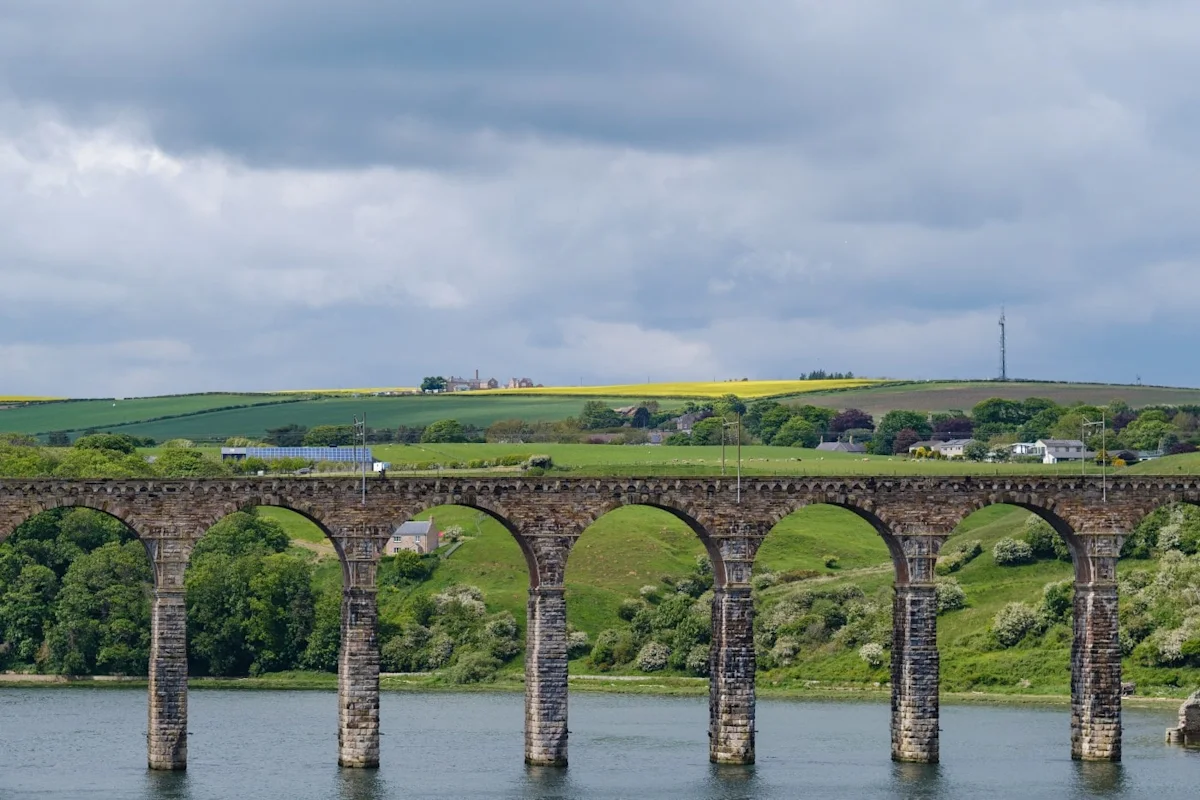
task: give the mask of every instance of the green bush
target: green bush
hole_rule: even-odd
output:
[[[493,680],[501,662],[488,653],[479,651],[472,651],[460,655],[457,662],[450,669],[447,674],[448,679],[455,684],[466,684]]]
[[[954,610],[958,610],[966,607],[966,597],[965,592],[956,580],[951,579],[937,581],[935,586],[937,610],[939,614]]]
[[[837,556],[833,555],[825,555],[823,559],[824,566],[829,569],[837,569],[839,566],[839,560]]]
[[[1030,547],[1034,558],[1041,559],[1056,559],[1068,562],[1072,561],[1070,551],[1064,539],[1046,522],[1035,515],[1031,515],[1026,524],[1026,531],[1023,539]]]
[[[1037,626],[1038,619],[1034,610],[1024,603],[1012,602],[1004,606],[993,619],[992,632],[1001,647],[1008,648],[1015,645]]]
[[[627,622],[632,620],[642,609],[646,607],[646,604],[640,600],[629,598],[621,601],[618,607],[617,614],[619,618]]]
[[[646,644],[639,652],[637,658],[637,664],[640,670],[647,672],[659,671],[665,668],[671,655],[671,649],[665,645],[652,641]]]
[[[1017,566],[1032,563],[1034,559],[1033,548],[1026,542],[1006,537],[997,541],[993,548],[993,557],[997,566]]]
[[[943,552],[936,562],[935,571],[937,575],[947,575],[957,571],[982,553],[982,544],[978,539],[965,542],[961,542],[952,548]]]

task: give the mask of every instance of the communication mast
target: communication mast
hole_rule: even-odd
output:
[[[1000,333],[1000,381],[1007,381],[1006,350],[1006,319],[1003,306],[1002,311],[999,321]]]

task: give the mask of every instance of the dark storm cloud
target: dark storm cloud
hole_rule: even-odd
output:
[[[904,377],[992,374],[998,306],[1008,304],[1014,372],[1034,377],[1196,383],[1199,375],[1173,344],[1197,333],[1192,310],[1200,300],[1195,190],[1200,164],[1195,135],[1200,8],[1184,3],[806,1],[510,2],[43,2],[12,2],[0,11],[0,275],[10,310],[0,321],[0,368],[25,391],[77,394],[411,382],[426,374],[475,368],[557,382],[793,375],[814,366]]]

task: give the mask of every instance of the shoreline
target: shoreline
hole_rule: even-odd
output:
[[[569,678],[570,690],[591,693],[634,694],[672,697],[699,697],[708,695],[709,679],[683,677],[574,675]],[[333,674],[310,673],[238,678],[189,678],[189,690],[292,691],[337,691],[337,676]],[[888,685],[829,684],[798,686],[776,686],[759,684],[755,692],[761,699],[868,702],[887,702],[891,698]],[[495,681],[473,684],[449,684],[428,673],[402,674],[382,673],[380,683],[381,692],[434,692],[461,693],[524,692],[524,681],[517,677],[501,676]],[[69,677],[56,675],[0,673],[0,689],[26,688],[53,689],[91,688],[145,689],[149,681],[142,677],[108,676]],[[1065,706],[1070,704],[1070,694],[1052,693],[1043,694],[980,692],[941,692],[941,702],[952,705]],[[1174,706],[1186,700],[1189,692],[1181,690],[1178,696],[1130,696],[1122,698],[1122,703],[1134,707]]]

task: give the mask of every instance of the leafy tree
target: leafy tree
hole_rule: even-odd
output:
[[[205,457],[202,451],[176,448],[163,451],[158,457],[153,466],[156,473],[165,477],[216,477],[230,474],[231,470],[227,465],[215,459]]]
[[[651,412],[646,406],[639,406],[634,413],[631,422],[632,427],[643,429],[651,426]]]
[[[149,656],[151,568],[144,546],[135,540],[123,544],[111,542],[75,559],[65,575],[55,615],[55,623],[47,636],[50,666],[57,672],[65,674],[93,674],[97,673],[146,674]]]
[[[907,453],[910,447],[921,440],[918,432],[912,428],[904,428],[897,432],[892,443],[892,452],[896,454],[902,454]]]
[[[264,441],[268,444],[281,447],[301,447],[308,428],[294,423],[274,428],[267,429]]]
[[[53,471],[54,477],[71,478],[115,478],[146,477],[153,474],[153,469],[144,459],[134,454],[127,454],[120,450],[81,448],[77,446],[63,455]]]
[[[986,461],[989,457],[991,452],[990,448],[985,442],[975,441],[964,448],[964,457],[975,462],[981,462]]]
[[[974,425],[972,420],[965,416],[947,416],[937,420],[932,426],[932,436],[933,440],[946,441],[953,439],[965,439],[973,437]]]
[[[878,424],[872,443],[872,451],[881,454],[889,454],[900,451],[895,447],[895,439],[900,430],[909,429],[917,434],[915,441],[928,438],[931,433],[931,427],[924,414],[918,412],[902,410],[892,410],[887,413]],[[907,445],[903,451],[907,452]]]
[[[586,401],[579,416],[580,426],[585,430],[598,430],[619,427],[623,425],[623,419],[614,410],[610,408],[602,401]]]
[[[314,621],[305,651],[300,662],[301,668],[330,672],[336,672],[338,665],[338,655],[340,647],[341,591],[325,591],[318,595],[314,607]]]
[[[1014,428],[1026,422],[1032,415],[1022,402],[999,398],[992,398],[981,402],[972,409],[971,416],[978,425],[993,424],[1005,425]]]
[[[53,570],[40,564],[30,561],[21,566],[20,559],[10,555],[5,571],[12,573],[18,567],[20,571],[4,581],[4,588],[0,592],[0,641],[4,642],[10,652],[0,654],[0,663],[10,659],[18,663],[32,663],[44,637],[44,630],[52,619],[52,603],[58,594],[58,579]]]
[[[714,416],[700,421],[694,424],[689,438],[690,444],[698,446],[707,445],[721,445],[724,432],[724,418]]]
[[[290,669],[299,665],[306,650],[315,619],[315,600],[312,589],[312,568],[307,561],[287,553],[278,553],[262,559],[260,568],[250,582],[249,615],[247,619],[247,638],[254,655],[250,670],[253,674]]]
[[[735,394],[730,393],[724,395],[715,403],[714,410],[719,414],[723,416],[730,416],[739,417],[743,415],[747,412],[747,407],[744,401]]]
[[[467,437],[462,425],[455,419],[438,420],[429,425],[421,436],[421,443],[460,443],[468,441]]]
[[[794,416],[807,421],[811,424],[818,433],[822,433],[826,431],[831,421],[837,412],[833,409],[808,404],[795,407],[793,410]]]
[[[838,413],[829,421],[828,430],[833,433],[842,433],[855,429],[875,429],[873,416],[859,409],[850,408]]]
[[[782,426],[771,441],[771,445],[782,446],[789,446],[815,448],[819,442],[819,434],[812,422],[797,416],[790,419]]]
[[[121,434],[97,433],[83,436],[76,440],[74,447],[79,449],[102,450],[131,454],[135,452],[137,445],[131,437]]]
[[[749,405],[746,412],[743,417],[743,423],[748,431],[755,436],[761,436],[761,431],[760,427],[763,416],[768,412],[776,408],[781,407],[781,404],[772,400],[757,400]]]
[[[302,439],[304,446],[327,447],[351,445],[356,441],[354,426],[350,425],[320,425],[309,429]]]
[[[442,392],[446,390],[447,386],[447,381],[444,377],[438,376],[428,376],[423,379],[420,388],[422,392]]]
[[[777,404],[762,415],[758,425],[758,434],[765,443],[772,443],[780,429],[793,417],[793,409]]]

